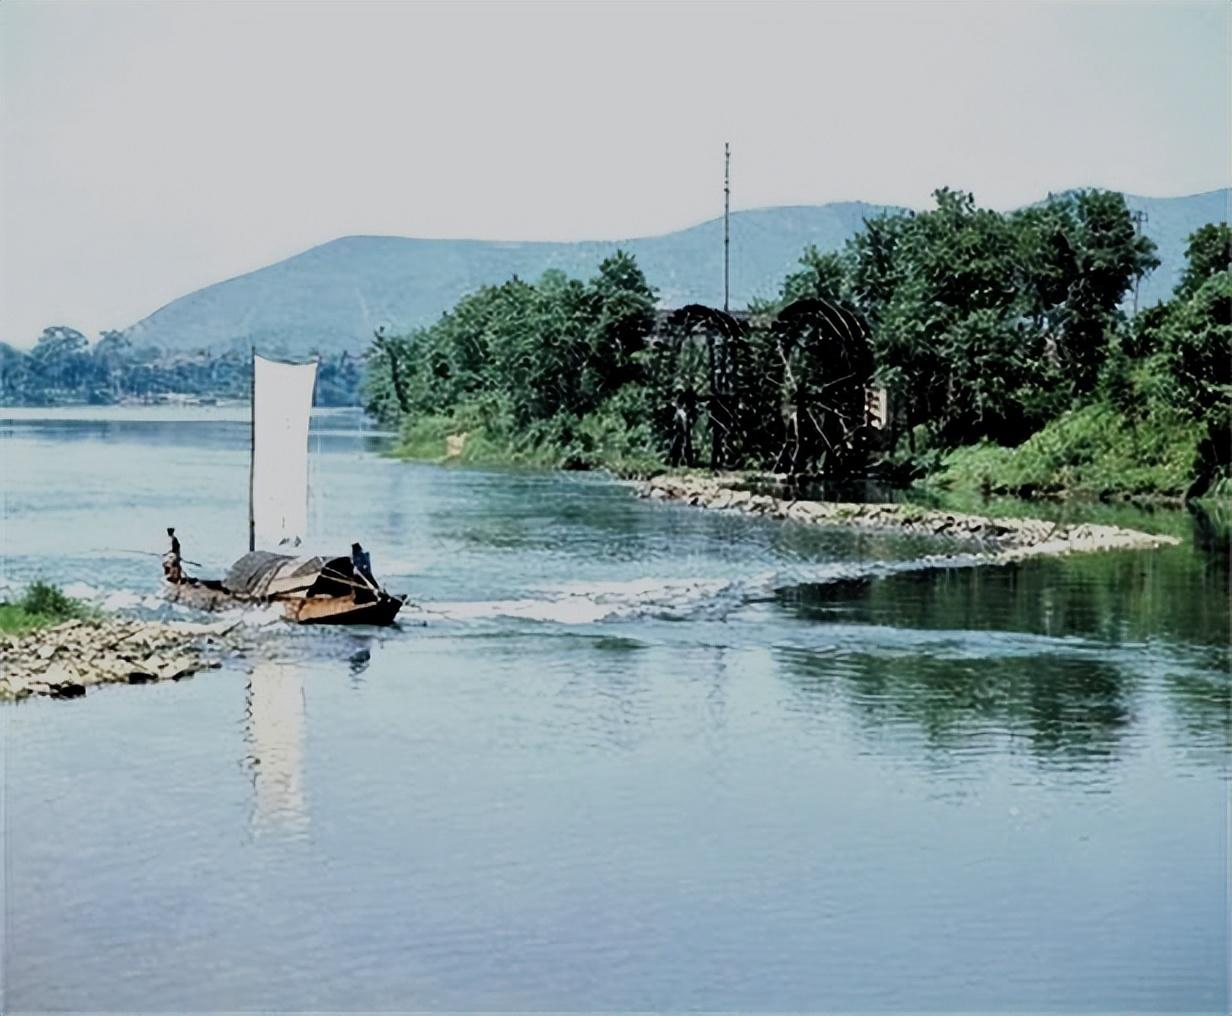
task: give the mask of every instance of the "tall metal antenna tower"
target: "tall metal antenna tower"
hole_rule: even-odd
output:
[[[1137,236],[1141,236],[1143,223],[1149,221],[1149,216],[1145,210],[1140,209],[1131,212],[1131,218],[1135,225],[1135,231]],[[1133,311],[1134,316],[1138,314],[1139,293],[1139,289],[1141,278],[1141,272],[1135,272]]]
[[[729,223],[730,201],[730,178],[729,174],[730,162],[730,144],[725,141],[724,204],[724,296],[723,309],[726,314],[729,310],[729,252],[730,242]]]

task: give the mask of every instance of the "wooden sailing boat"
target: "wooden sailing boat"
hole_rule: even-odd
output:
[[[299,547],[307,531],[308,428],[317,363],[291,364],[253,355],[249,504],[249,552],[235,562],[220,581],[184,577],[177,567],[167,579],[167,598],[205,609],[217,609],[240,602],[280,603],[287,619],[298,623],[387,625],[393,622],[406,599],[383,590],[366,565],[366,556],[300,556],[284,552]],[[258,542],[275,550],[258,550]]]

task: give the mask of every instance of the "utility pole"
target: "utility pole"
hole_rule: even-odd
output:
[[[255,551],[255,515],[254,502],[255,480],[255,394],[256,390],[255,381],[256,365],[255,342],[250,342],[250,472],[249,479],[248,548],[250,553]]]
[[[1143,223],[1149,220],[1148,213],[1144,210],[1139,209],[1131,212],[1131,218],[1135,225],[1136,236],[1141,237]],[[1135,271],[1135,277],[1133,311],[1135,318],[1138,312],[1139,292],[1139,288],[1141,277],[1140,271]]]
[[[729,249],[730,245],[729,222],[730,200],[730,179],[729,175],[730,159],[730,144],[725,142],[724,207],[724,298],[723,309],[726,314],[729,310]]]

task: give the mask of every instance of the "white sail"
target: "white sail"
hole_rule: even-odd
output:
[[[254,356],[253,402],[252,515],[257,549],[283,549],[297,544],[307,536],[308,473],[308,433],[317,363],[289,364]]]

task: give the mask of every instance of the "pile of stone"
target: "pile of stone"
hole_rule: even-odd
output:
[[[917,505],[887,503],[875,504],[787,499],[748,489],[746,480],[736,475],[698,476],[659,475],[639,484],[639,496],[660,500],[674,500],[705,508],[737,511],[811,523],[838,525],[946,538],[974,546],[991,561],[1014,560],[1029,556],[1113,549],[1142,549],[1180,543],[1176,537],[1096,524],[1064,525],[1037,519],[1004,517],[996,518],[926,509]]]
[[[219,666],[218,658],[227,648],[232,624],[202,625],[198,624],[149,622],[115,617],[71,621],[18,636],[0,638],[0,701],[21,699],[33,695],[67,698],[83,695],[90,686],[107,683],[144,683],[184,678],[206,668]]]

